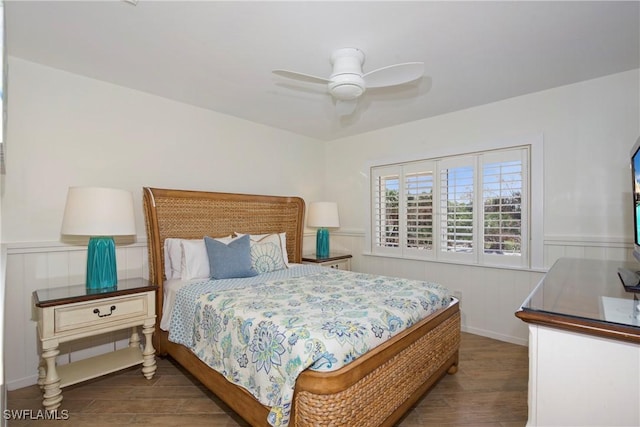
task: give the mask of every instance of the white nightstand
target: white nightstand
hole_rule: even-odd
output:
[[[314,253],[309,255],[303,255],[302,260],[302,264],[314,264],[328,267],[337,269],[351,271],[351,261],[352,255],[348,254],[330,254],[329,257],[323,258],[318,258]]]
[[[151,379],[156,371],[155,350],[152,343],[152,336],[155,326],[155,299],[156,287],[150,285],[146,279],[136,279],[120,280],[116,288],[99,293],[86,289],[85,285],[70,286],[38,290],[32,294],[37,313],[38,333],[42,349],[38,383],[43,392],[43,405],[46,410],[58,409],[62,400],[61,388],[138,364],[143,364],[142,373],[147,379]],[[65,342],[119,330],[132,328],[129,347],[105,354],[73,362],[66,365],[56,366],[56,357],[59,353],[59,344]],[[138,326],[142,326],[142,333],[145,337],[144,350],[140,345]]]

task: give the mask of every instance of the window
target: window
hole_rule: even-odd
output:
[[[530,146],[517,147],[372,167],[372,209],[371,252],[404,257],[478,264],[529,267],[529,170]]]

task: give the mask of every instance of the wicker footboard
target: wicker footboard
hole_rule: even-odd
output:
[[[317,426],[377,426],[392,425],[437,381],[449,370],[453,373],[457,369],[458,351],[460,340],[460,312],[456,311],[452,315],[384,363],[343,391],[330,394],[322,394],[306,391],[296,391],[293,422],[296,427]]]

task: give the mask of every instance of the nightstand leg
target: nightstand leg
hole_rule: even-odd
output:
[[[144,376],[148,379],[152,378],[157,368],[156,364],[155,355],[155,350],[153,346],[152,340],[152,336],[155,328],[155,324],[153,323],[151,324],[145,324],[143,327],[142,332],[145,337],[145,344],[143,352],[143,366],[142,371]]]
[[[46,363],[46,376],[44,380],[43,391],[43,405],[45,409],[50,411],[58,408],[62,400],[62,397],[60,385],[60,379],[57,372],[56,365],[56,357],[59,353],[57,345],[55,347],[48,349],[43,349],[42,357]]]
[[[38,368],[38,379],[37,383],[40,389],[44,390],[47,369],[46,371],[46,363],[45,359],[41,357],[40,362]]]
[[[130,342],[129,347],[132,347],[139,348],[140,344],[140,338],[138,332],[138,328],[136,327],[132,327],[132,332],[130,338]]]

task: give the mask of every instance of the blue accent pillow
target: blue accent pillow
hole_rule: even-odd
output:
[[[210,266],[210,275],[212,279],[242,278],[255,276],[258,274],[252,267],[249,235],[245,235],[226,244],[215,239],[205,236],[204,239]]]

